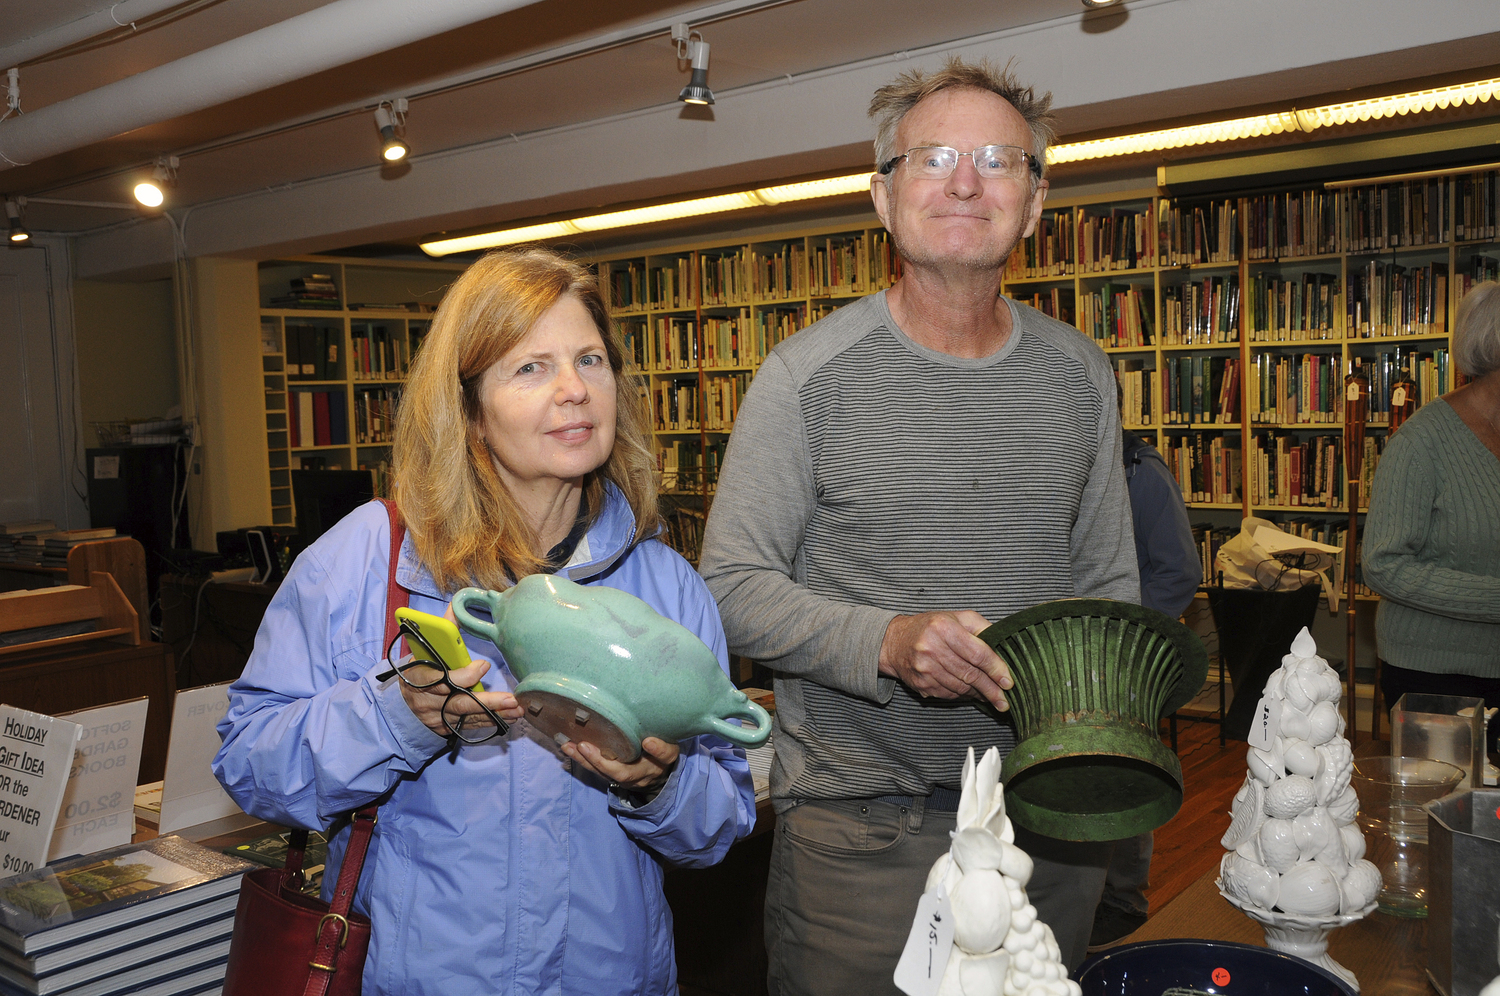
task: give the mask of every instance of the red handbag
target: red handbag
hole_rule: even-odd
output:
[[[304,852],[308,837],[307,830],[292,830],[286,866],[247,872],[242,880],[222,996],[359,996],[371,928],[370,920],[351,908],[374,827],[378,803],[353,813],[353,829],[330,904],[302,893]],[[405,529],[393,502],[383,499],[391,521],[391,549],[387,596],[386,647],[395,640],[397,629],[394,611],[408,604],[409,594],[394,581],[397,559]]]

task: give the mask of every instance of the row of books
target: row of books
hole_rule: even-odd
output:
[[[1077,240],[1076,231],[1076,213],[1069,209],[1045,211],[1038,220],[1035,232],[1020,242],[1007,260],[1005,274],[1007,280],[1036,279],[1074,274],[1075,270]]]
[[[1347,508],[1346,470],[1343,434],[1316,435],[1300,438],[1289,433],[1272,431],[1253,435],[1254,481],[1251,492],[1251,504],[1258,506],[1317,507],[1342,510]],[[1384,433],[1364,436],[1360,499],[1362,509],[1368,505],[1369,487],[1389,437]]]
[[[1191,530],[1200,559],[1200,569],[1205,584],[1215,584],[1218,580],[1217,554],[1220,547],[1240,532],[1238,527],[1219,527],[1207,522],[1192,523]]]
[[[699,388],[696,378],[662,379],[653,385],[652,390],[656,430],[660,432],[695,431],[700,430],[701,404]]]
[[[705,518],[704,513],[698,509],[679,507],[667,511],[664,515],[668,530],[667,543],[695,565],[699,562]]]
[[[1492,170],[1483,173],[1469,174],[1455,178],[1455,236],[1460,241],[1493,240],[1500,236],[1500,172]]]
[[[1239,357],[1221,357],[1202,354],[1165,357],[1162,375],[1162,418],[1165,425],[1233,424],[1239,421]]]
[[[776,345],[790,335],[837,310],[834,304],[820,304],[809,309],[806,305],[752,311],[743,307],[736,316],[704,318],[701,337],[694,319],[662,317],[647,320],[626,318],[619,323],[629,361],[644,372],[673,372],[699,369],[700,361],[704,370],[727,369],[758,366]]]
[[[258,864],[170,835],[58,861],[0,882],[0,993],[24,996],[116,996],[208,996],[222,988],[242,876]]]
[[[1345,226],[1343,245],[1346,251],[1379,250],[1411,246],[1431,245],[1449,241],[1453,238],[1449,177],[1431,177],[1365,187],[1348,188],[1345,194],[1344,222]]]
[[[401,387],[390,387],[355,391],[355,442],[361,444],[389,443],[393,441],[395,418],[402,392]]]
[[[412,359],[426,334],[426,323],[416,323],[408,330],[400,324],[393,326],[380,323],[352,322],[350,328],[350,363],[352,380],[402,380],[408,375]]]
[[[0,563],[14,563],[66,568],[68,555],[72,549],[82,543],[119,536],[114,527],[83,528],[70,530],[58,530],[53,520],[23,520],[0,525]]]
[[[1250,421],[1257,423],[1293,424],[1339,424],[1344,420],[1345,388],[1341,357],[1336,353],[1306,353],[1293,355],[1257,354],[1251,358],[1250,376],[1247,388],[1250,404]]]
[[[1339,279],[1336,274],[1304,273],[1299,276],[1287,277],[1257,272],[1251,275],[1249,310],[1251,342],[1279,342],[1337,339],[1341,334],[1336,321],[1339,308]]]
[[[1364,373],[1369,383],[1367,422],[1373,424],[1389,423],[1394,385],[1403,377],[1408,377],[1415,384],[1417,406],[1424,405],[1452,389],[1450,357],[1446,349],[1418,351],[1408,347],[1397,346],[1393,350],[1355,358],[1354,367]]]
[[[1159,450],[1177,482],[1186,502],[1226,505],[1241,503],[1243,470],[1238,438],[1201,432],[1166,435]]]
[[[1071,325],[1075,325],[1076,316],[1075,307],[1075,294],[1072,288],[1053,287],[1033,292],[1030,296],[1018,293],[1012,294],[1013,299],[1030,306],[1050,317]]]
[[[271,297],[269,302],[273,307],[290,308],[308,308],[337,310],[340,306],[339,290],[330,274],[310,274],[305,276],[290,278],[288,290],[283,294]]]
[[[1156,204],[1147,204],[1144,208],[1120,207],[1111,209],[1105,214],[1089,214],[1090,208],[1082,208],[1076,225],[1077,247],[1075,259],[1077,272],[1086,273],[1151,267],[1157,264]]]
[[[703,407],[703,428],[708,431],[727,432],[732,430],[739,406],[750,384],[751,375],[747,373],[734,374],[705,377],[705,399]]]
[[[1445,335],[1447,331],[1447,291],[1448,268],[1446,263],[1433,262],[1424,266],[1407,268],[1393,263],[1372,260],[1357,269],[1349,267],[1346,327],[1350,336],[1362,338],[1401,335]]]
[[[287,408],[288,446],[293,449],[317,446],[348,445],[349,437],[347,400],[343,389],[289,391]]]
[[[1291,258],[1335,253],[1339,251],[1339,196],[1337,192],[1310,189],[1251,197],[1246,201],[1246,257],[1252,260]]]
[[[1115,361],[1116,377],[1120,387],[1122,425],[1129,427],[1150,425],[1154,420],[1154,412],[1160,408],[1160,376],[1157,370],[1145,368],[1142,361],[1119,358]]]
[[[814,240],[810,256],[810,295],[815,296],[844,296],[861,295],[868,292],[868,276],[870,269],[868,249],[862,236],[840,238],[832,237]]]
[[[726,444],[723,438],[709,440],[706,449],[700,439],[689,438],[658,442],[657,459],[661,476],[661,489],[663,493],[700,492],[706,484],[710,487],[717,479]]]
[[[1240,337],[1240,289],[1238,275],[1220,277],[1206,277],[1201,280],[1162,288],[1162,318],[1163,342],[1168,345],[1188,345],[1238,342]]]
[[[301,380],[322,381],[343,379],[343,370],[339,360],[343,338],[342,329],[335,325],[295,324],[288,322],[285,328],[285,364],[287,379],[291,381]]]
[[[1106,283],[1096,290],[1083,293],[1079,300],[1078,324],[1083,331],[1103,347],[1125,347],[1154,345],[1156,339],[1151,288],[1143,285]]]
[[[1186,205],[1163,198],[1160,205],[1161,217],[1159,248],[1161,265],[1169,266],[1238,261],[1240,257],[1240,229],[1237,200],[1229,199]]]

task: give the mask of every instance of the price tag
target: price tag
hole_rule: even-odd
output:
[[[919,901],[912,928],[894,974],[894,985],[909,996],[936,996],[952,952],[953,934],[951,903],[945,887],[940,882],[934,890],[923,894]]]
[[[1401,406],[1406,404],[1407,399],[1406,388],[1399,386],[1392,391],[1391,400],[1391,406]]]
[[[134,831],[133,806],[149,700],[145,698],[72,712],[64,716],[81,726],[81,737],[75,748],[59,818],[51,840],[48,859],[91,853],[130,842]]]
[[[1279,722],[1282,703],[1278,700],[1270,699],[1263,696],[1258,703],[1246,740],[1250,746],[1269,751],[1279,731]]]
[[[45,863],[69,775],[69,767],[81,729],[78,724],[0,704],[0,878],[26,872]]]
[[[1346,393],[1347,400],[1352,401],[1358,401],[1360,397],[1360,391],[1358,383],[1349,383]]]

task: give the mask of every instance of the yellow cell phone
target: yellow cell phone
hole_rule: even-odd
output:
[[[415,659],[441,663],[449,670],[456,670],[471,664],[471,659],[458,628],[455,623],[443,617],[406,608],[398,608],[395,612],[396,619],[420,635],[421,640],[412,640],[408,635],[405,639],[408,651]],[[473,690],[482,692],[486,690],[481,683],[476,683]]]

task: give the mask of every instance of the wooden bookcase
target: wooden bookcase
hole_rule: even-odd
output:
[[[296,469],[369,469],[378,495],[387,492],[390,452],[390,422],[410,360],[427,329],[443,290],[465,267],[460,264],[429,262],[403,263],[323,257],[296,257],[260,262],[258,269],[267,452],[270,471],[272,525],[295,524],[289,471]],[[291,295],[294,281],[332,286],[331,298],[304,302],[278,301]]]
[[[1454,171],[1396,183],[1290,187],[1196,197],[1173,197],[1157,189],[1048,201],[1036,234],[1019,246],[1006,265],[1004,293],[1083,329],[1107,353],[1125,389],[1125,426],[1154,441],[1177,475],[1194,518],[1224,534],[1249,513],[1271,518],[1300,533],[1341,545],[1348,518],[1344,503],[1343,376],[1359,363],[1372,380],[1362,497],[1385,445],[1391,381],[1407,366],[1423,403],[1455,387],[1456,371],[1447,360],[1452,314],[1470,280],[1496,278],[1500,257],[1500,183],[1495,172]],[[900,265],[883,228],[846,222],[746,239],[732,233],[657,250],[594,257],[606,299],[644,381],[673,543],[693,560],[738,403],[771,347],[842,305],[893,283]],[[389,447],[378,438],[358,439],[359,413],[395,399],[401,367],[367,378],[350,346],[376,325],[411,349],[431,316],[371,304],[433,305],[461,265],[301,257],[260,264],[267,430],[275,523],[292,522],[288,470],[296,459],[383,473]],[[287,391],[343,391],[351,440],[323,446],[289,445]],[[287,379],[287,329],[325,327],[341,348],[321,380]],[[326,273],[337,287],[336,309],[271,307],[296,278]],[[1290,466],[1306,461],[1318,486],[1292,481]],[[1217,538],[1205,528],[1205,557],[1210,557]],[[1192,402],[1193,377],[1200,380],[1198,408]]]

